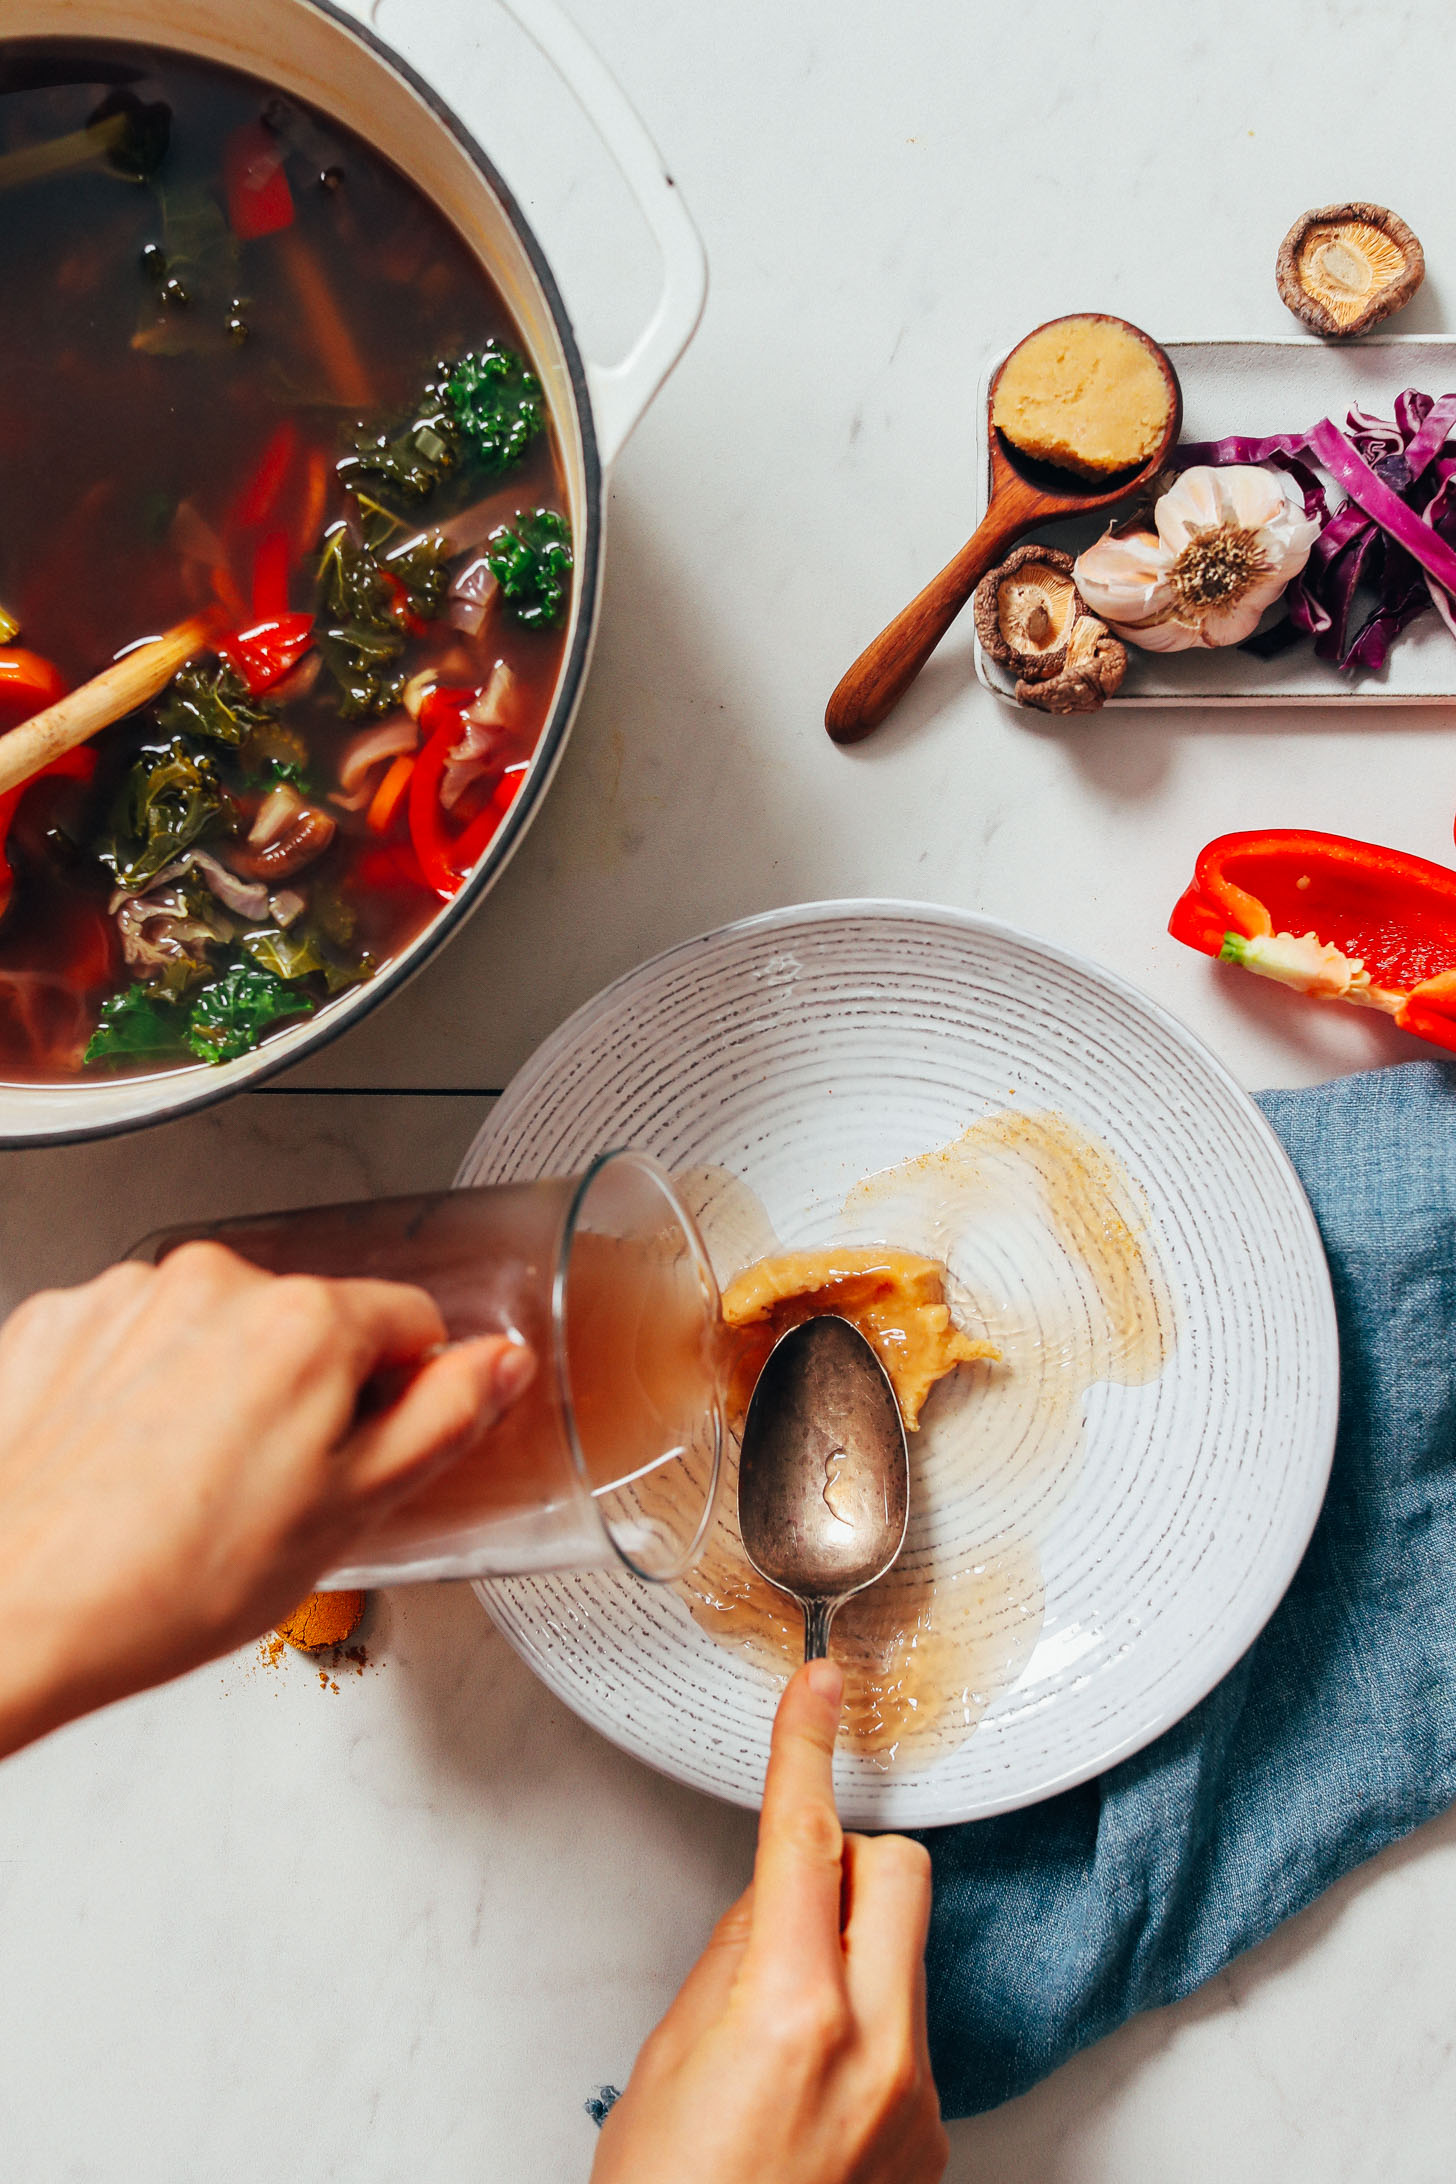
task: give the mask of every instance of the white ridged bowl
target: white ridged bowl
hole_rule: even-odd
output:
[[[1174,1298],[1178,1345],[1153,1386],[1092,1390],[1081,1467],[1041,1542],[1046,1617],[1032,1658],[963,1744],[929,1765],[882,1769],[841,1749],[836,1782],[851,1826],[938,1825],[1015,1809],[1093,1776],[1142,1747],[1194,1705],[1243,1654],[1279,1601],[1299,1561],[1323,1499],[1337,1422],[1338,1350],[1330,1286],[1317,1231],[1294,1171],[1255,1106],[1183,1026],[1102,969],[994,921],[923,905],[850,901],[779,910],[688,942],[624,977],[574,1015],[517,1075],[488,1120],[457,1180],[486,1183],[575,1170],[608,1145],[637,1144],[677,1171],[721,1164],[757,1192],[786,1243],[820,1241],[849,1189],[865,1175],[951,1141],[982,1114],[1006,1107],[1056,1109],[1107,1144],[1146,1198],[1148,1231]],[[610,1739],[682,1782],[746,1806],[759,1799],[778,1681],[705,1635],[672,1593],[610,1573],[486,1582],[476,1588],[499,1627],[551,1690]]]

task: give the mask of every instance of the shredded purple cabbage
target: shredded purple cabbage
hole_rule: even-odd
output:
[[[1247,640],[1243,649],[1268,658],[1309,635],[1317,656],[1335,661],[1347,673],[1383,667],[1393,641],[1410,622],[1433,607],[1455,637],[1456,633],[1456,393],[1437,398],[1409,388],[1397,396],[1391,421],[1351,408],[1344,430],[1327,417],[1303,433],[1256,438],[1237,436],[1178,447],[1170,460],[1179,471],[1195,465],[1268,464],[1289,474],[1302,496],[1305,514],[1323,525],[1303,571],[1285,593],[1285,617]],[[1376,595],[1374,608],[1352,632],[1359,593]],[[1346,497],[1332,513],[1325,483],[1308,457]]]

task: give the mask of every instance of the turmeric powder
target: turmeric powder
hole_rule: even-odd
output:
[[[278,1635],[297,1650],[311,1652],[342,1644],[352,1633],[361,1619],[366,1597],[364,1591],[318,1592],[309,1594],[277,1627]]]

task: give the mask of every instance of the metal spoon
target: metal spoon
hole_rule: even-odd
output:
[[[835,743],[851,744],[869,735],[899,702],[983,577],[1014,541],[1045,522],[1098,510],[1129,496],[1160,472],[1181,427],[1181,391],[1165,352],[1140,329],[1108,314],[1077,313],[1074,318],[1104,319],[1125,329],[1147,348],[1162,371],[1170,405],[1159,444],[1145,463],[1102,487],[1026,458],[989,424],[991,491],[986,513],[976,532],[956,556],[872,642],[846,672],[828,701],[824,725]],[[1015,350],[1000,365],[990,384],[987,401],[993,404],[999,379]]]
[[[745,1420],[738,1477],[738,1517],[745,1553],[758,1574],[799,1601],[805,1617],[805,1660],[824,1657],[832,1618],[845,1600],[882,1577],[898,1557],[905,1536],[908,1508],[908,1454],[904,1427],[891,1384],[872,1346],[849,1322],[835,1315],[806,1321],[780,1338],[759,1376]]]

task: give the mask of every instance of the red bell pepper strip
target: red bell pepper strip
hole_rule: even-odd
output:
[[[410,635],[423,636],[429,633],[430,623],[415,612],[405,585],[385,567],[379,571],[391,593],[389,613]],[[471,699],[479,693],[473,691],[465,694]]]
[[[478,815],[453,834],[447,829],[439,793],[450,750],[463,738],[462,715],[479,696],[479,690],[436,685],[423,699],[418,719],[427,739],[417,755],[409,786],[409,825],[411,837],[425,880],[442,899],[449,900],[459,891],[464,875],[473,868],[518,793],[528,769],[526,763],[507,769]]]
[[[356,859],[353,878],[361,890],[373,894],[399,889],[417,889],[426,885],[413,850],[408,842],[398,840],[371,846]]]
[[[268,440],[257,470],[239,497],[234,512],[237,525],[244,529],[257,528],[267,521],[272,512],[294,459],[298,443],[298,429],[294,419],[288,418],[279,424]]]
[[[289,611],[290,542],[286,531],[276,530],[265,534],[258,545],[254,566],[252,608],[259,621],[284,617]]]
[[[426,739],[418,753],[409,786],[409,832],[426,882],[442,899],[449,900],[458,892],[462,878],[452,859],[440,798],[440,788],[449,751],[463,736],[461,716],[478,695],[476,689],[436,686],[425,695],[418,718]]]
[[[1339,836],[1310,832],[1273,830],[1225,835],[1209,843],[1198,857],[1193,881],[1174,909],[1168,931],[1188,946],[1320,998],[1339,999],[1386,1012],[1403,1030],[1456,1052],[1456,872],[1418,857]]]
[[[253,240],[290,227],[295,219],[295,209],[284,165],[286,150],[283,141],[257,119],[235,128],[224,144],[223,177],[229,222],[234,234],[243,241]]]
[[[528,768],[526,762],[506,770],[483,809],[456,837],[450,848],[451,859],[462,875],[471,871],[493,837],[523,784]]]
[[[8,907],[13,887],[14,875],[7,853],[9,832],[21,802],[38,781],[57,777],[89,782],[96,769],[98,755],[93,746],[83,745],[62,753],[37,773],[15,788],[0,795],[0,914]]]
[[[91,992],[110,983],[114,972],[113,946],[116,929],[97,903],[77,905],[70,922],[71,951],[57,967],[60,975],[78,992]]]
[[[30,717],[67,694],[68,685],[56,666],[43,656],[23,648],[0,649],[0,724],[8,728]]]
[[[216,649],[240,675],[252,695],[260,694],[287,675],[311,648],[314,618],[305,612],[292,612],[273,617],[218,641]]]

